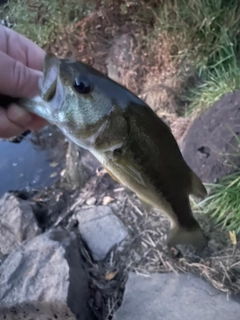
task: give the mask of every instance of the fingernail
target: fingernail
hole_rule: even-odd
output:
[[[14,104],[13,104],[8,108],[7,112],[7,116],[10,121],[19,126],[24,128],[25,127],[31,123],[33,119],[32,115],[26,111],[22,108]]]

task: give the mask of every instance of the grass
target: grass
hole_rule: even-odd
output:
[[[171,1],[166,1],[158,7],[158,20],[159,28],[167,30],[170,35],[174,37],[178,51],[176,58],[189,61],[191,65],[191,72],[195,73],[202,81],[198,86],[185,92],[184,97],[189,103],[188,113],[192,113],[196,111],[202,110],[210,106],[224,94],[240,88],[239,84],[239,73],[240,69],[239,62],[240,46],[240,4],[238,0],[173,0]]]
[[[240,233],[240,184],[240,172],[237,172],[222,179],[219,183],[205,185],[209,188],[210,192],[209,197],[204,200],[196,205],[201,211],[204,214],[210,215],[222,228],[230,231],[234,231],[238,236]]]
[[[199,112],[203,111],[205,109],[210,107],[216,102],[224,95],[230,92],[233,92],[240,89],[240,78],[239,76],[240,72],[240,68],[237,64],[236,66],[229,66],[229,69],[227,70],[223,68],[218,68],[208,73],[205,80],[201,84],[194,88],[189,89],[185,98],[189,102],[189,106],[187,112],[188,115]]]
[[[24,35],[42,47],[54,41],[64,30],[68,26],[80,20],[94,8],[94,0],[85,1],[71,0],[67,1],[63,0],[10,0],[7,5],[4,5],[0,10],[0,17],[2,16],[9,15],[11,21],[14,22],[14,30]]]
[[[239,50],[239,46],[238,42],[240,35],[240,3],[236,0],[225,1],[223,0],[175,0],[170,1],[166,1],[162,7],[160,4],[158,13],[160,25],[176,35],[176,39],[180,36],[181,42],[177,43],[182,54],[186,55],[193,58],[197,68],[202,71],[207,67],[212,67],[217,63],[227,61],[232,56],[228,57],[230,49],[233,45],[235,50]],[[227,59],[222,60],[223,56]]]

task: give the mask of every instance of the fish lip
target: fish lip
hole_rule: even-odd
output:
[[[50,53],[46,53],[44,61],[43,74],[39,81],[40,93],[41,97],[45,102],[49,102],[54,98],[57,88],[60,71],[60,59],[57,58],[54,54]]]
[[[51,53],[47,53],[45,57],[44,63],[43,74],[39,80],[39,94],[32,99],[30,105],[26,101],[22,103],[29,110],[50,122],[57,125],[63,121],[62,118],[60,120],[60,110],[63,102],[66,95],[66,90],[65,90],[60,78],[60,68],[61,60]]]

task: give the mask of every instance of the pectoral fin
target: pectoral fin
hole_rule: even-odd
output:
[[[120,162],[116,161],[116,164],[120,167],[122,172],[123,172],[128,176],[132,178],[134,180],[139,184],[144,185],[142,186],[146,187],[145,183],[140,172],[132,166],[130,165],[124,164]]]
[[[94,139],[94,148],[99,151],[104,152],[112,152],[116,149],[121,148],[123,144],[127,134],[127,123],[125,119],[123,117],[119,116],[115,116],[106,120],[95,134]]]

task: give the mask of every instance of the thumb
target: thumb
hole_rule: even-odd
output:
[[[39,88],[38,83],[42,73],[38,71],[29,68],[20,62],[14,59],[2,52],[0,52],[0,93],[11,96],[16,97],[22,97],[31,98],[39,93]]]

